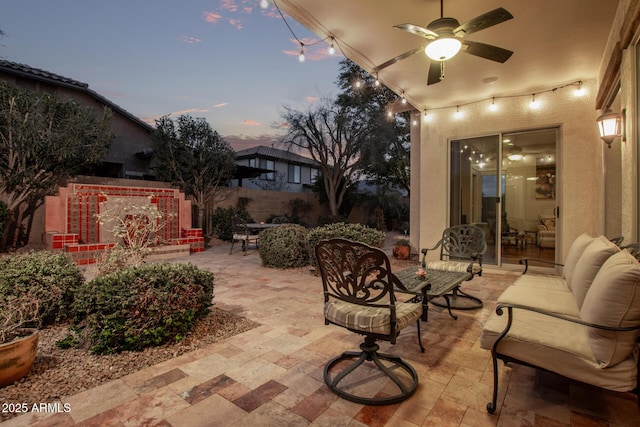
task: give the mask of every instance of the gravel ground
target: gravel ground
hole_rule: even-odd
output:
[[[85,350],[75,349],[58,349],[54,343],[67,335],[67,325],[52,327],[41,330],[36,360],[29,373],[14,384],[0,388],[0,403],[26,403],[30,406],[35,403],[51,403],[63,397],[73,395],[161,362],[181,355],[253,328],[260,324],[225,311],[213,308],[209,316],[198,323],[194,331],[183,341],[156,347],[148,348],[140,352],[125,352],[113,355],[95,355]],[[0,422],[20,414],[0,413]]]

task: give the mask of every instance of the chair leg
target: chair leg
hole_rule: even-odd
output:
[[[324,380],[329,389],[344,399],[365,405],[383,405],[399,403],[413,395],[417,388],[418,382],[418,375],[411,365],[405,362],[399,357],[387,354],[378,353],[379,346],[375,342],[375,338],[367,336],[360,346],[362,352],[345,352],[340,356],[333,359],[326,364],[324,370]],[[400,392],[396,395],[384,397],[369,397],[355,394],[356,390],[351,390],[363,384],[367,379],[358,378],[352,381],[345,381],[346,385],[340,383],[367,361],[372,362],[379,371],[396,385]],[[343,369],[332,378],[331,369],[347,359],[358,359]],[[402,370],[409,377],[402,380],[396,373],[401,373]],[[381,361],[391,362],[386,365]],[[372,377],[379,379],[379,374]]]
[[[232,239],[232,243],[229,253],[230,255],[232,252],[235,241],[235,239]]]
[[[425,349],[422,343],[421,338],[421,332],[420,323],[420,319],[418,319],[417,322],[417,328],[418,342],[422,353],[426,352],[425,351]]]
[[[495,348],[492,352],[493,374],[493,379],[494,383],[493,390],[492,401],[488,403],[486,408],[489,413],[493,414],[497,408],[498,386],[498,367],[497,358],[495,352]]]

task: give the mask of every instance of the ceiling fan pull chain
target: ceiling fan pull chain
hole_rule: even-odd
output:
[[[440,75],[439,80],[443,80],[445,76],[445,61],[440,61]]]

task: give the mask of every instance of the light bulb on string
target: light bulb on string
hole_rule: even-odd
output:
[[[355,82],[355,88],[358,89],[360,88],[362,84],[360,79],[357,79]]]
[[[583,86],[582,81],[578,81],[577,87],[575,91],[574,92],[574,96],[577,97],[581,97],[585,95],[586,93],[586,91]]]
[[[334,39],[335,38],[331,37],[331,41],[330,46],[328,50],[329,55],[333,55],[335,54]]]
[[[530,106],[531,109],[537,109],[540,105],[540,103],[536,100],[535,96],[535,92],[533,95],[532,93],[532,99],[529,106]]]
[[[461,119],[463,117],[463,113],[459,110],[459,106],[456,106],[456,112],[454,114],[454,118],[457,119]]]
[[[493,97],[492,100],[491,104],[489,106],[489,110],[491,111],[495,111],[499,108],[498,107],[495,103],[495,97]]]
[[[304,48],[304,44],[301,43],[301,50],[298,58],[299,62],[304,62],[305,60]]]
[[[260,6],[263,10],[264,9],[268,8],[269,4],[268,0],[260,0]]]
[[[374,84],[375,87],[379,87],[381,84],[378,77],[378,75],[376,72]]]
[[[403,90],[401,97],[401,101],[403,105],[406,104],[407,100],[406,102],[406,99],[404,91]]]

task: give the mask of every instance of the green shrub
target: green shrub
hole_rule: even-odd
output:
[[[259,241],[259,253],[264,266],[280,268],[300,267],[308,264],[308,250],[306,244],[306,239],[308,231],[305,227],[295,224],[288,224],[277,227],[264,229],[260,234]]]
[[[146,264],[138,267],[130,267],[114,273],[98,277],[86,283],[78,292],[74,305],[74,330],[80,335],[79,342],[94,352],[102,354],[118,352],[126,350],[141,350],[147,347],[184,338],[185,334],[192,330],[197,320],[203,318],[209,313],[213,297],[214,278],[212,273],[199,269],[191,264]],[[73,338],[66,337],[66,343],[73,342]]]
[[[0,256],[0,296],[20,296],[31,292],[39,301],[39,319],[42,326],[50,325],[58,321],[68,319],[71,315],[70,310],[76,291],[82,284],[84,280],[81,272],[69,255],[62,252],[46,251],[34,251],[21,254]]]
[[[320,240],[334,238],[344,238],[364,243],[376,247],[382,248],[384,244],[385,234],[384,232],[359,224],[348,223],[340,222],[314,228],[309,233],[307,237],[307,246],[309,253],[310,264],[317,266],[315,255],[315,247]]]
[[[216,208],[211,217],[212,229],[214,234],[220,239],[226,241],[231,241],[233,236],[232,225],[232,218],[236,216],[245,220],[248,222],[254,222],[254,221],[244,208],[228,207],[230,208]]]

